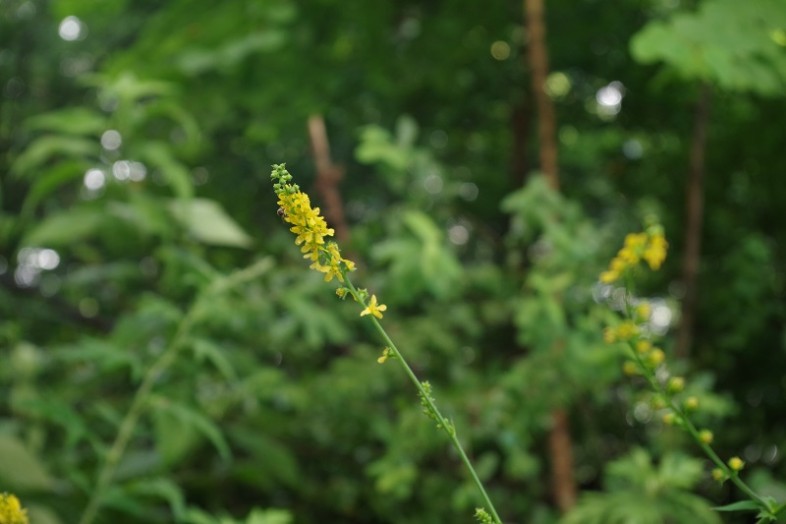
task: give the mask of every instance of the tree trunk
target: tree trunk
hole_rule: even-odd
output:
[[[323,117],[319,115],[312,115],[308,121],[309,134],[317,175],[316,188],[324,203],[324,213],[330,227],[335,228],[336,238],[341,246],[348,249],[349,235],[349,229],[346,222],[342,199],[338,186],[344,174],[343,168],[334,164],[331,159],[329,143]]]
[[[552,188],[559,189],[555,115],[552,101],[545,91],[545,85],[548,72],[548,56],[545,41],[545,28],[543,0],[524,0],[525,15],[528,38],[528,56],[532,82],[532,88],[538,115],[538,128],[540,169],[544,174]]]
[[[686,189],[686,220],[684,236],[685,240],[682,267],[682,278],[684,289],[683,311],[679,328],[675,353],[678,358],[685,358],[689,355],[692,343],[698,297],[698,274],[700,262],[701,237],[704,209],[704,185],[705,157],[707,138],[707,129],[709,124],[711,91],[709,84],[704,83],[701,87],[694,114],[694,126],[690,150],[689,171]]]
[[[532,89],[538,117],[539,159],[541,169],[553,189],[559,190],[558,161],[556,135],[556,120],[552,101],[545,91],[545,84],[548,73],[548,57],[545,39],[545,26],[543,0],[524,0],[525,17],[528,36],[528,56],[532,82]],[[565,409],[559,408],[552,413],[552,426],[549,436],[549,445],[551,469],[552,493],[557,506],[563,512],[569,511],[575,504],[577,491],[573,467],[572,441],[568,416]],[[551,351],[560,352],[562,344],[557,343]]]

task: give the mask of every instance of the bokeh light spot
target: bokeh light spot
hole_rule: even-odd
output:
[[[490,51],[493,58],[500,61],[506,60],[510,56],[511,50],[510,45],[503,41],[496,41],[492,43]]]
[[[85,30],[85,26],[81,20],[75,16],[68,16],[62,20],[59,26],[58,31],[59,36],[64,40],[69,41],[73,41],[84,38]]]

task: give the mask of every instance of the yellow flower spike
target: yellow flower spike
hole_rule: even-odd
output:
[[[714,468],[712,471],[712,475],[713,479],[719,482],[725,481],[727,477],[725,473],[722,469],[718,468]]]
[[[684,400],[683,405],[686,410],[691,411],[695,411],[699,406],[699,402],[698,398],[694,396],[690,396]]]
[[[667,388],[670,393],[678,393],[684,390],[685,385],[685,381],[683,377],[673,377],[669,380]]]
[[[714,435],[713,434],[710,430],[704,429],[699,432],[699,440],[703,443],[708,445],[712,443],[714,439]]]
[[[626,361],[623,365],[623,371],[626,375],[631,376],[636,375],[640,373],[638,366],[635,362],[631,361]]]
[[[383,318],[382,312],[386,310],[387,306],[383,304],[377,304],[377,299],[375,295],[372,295],[367,306],[360,314],[361,317],[370,314],[374,316],[379,319]]]
[[[640,340],[636,342],[636,350],[639,354],[643,355],[648,353],[652,349],[652,345],[650,341],[646,340]]]
[[[29,522],[27,515],[26,510],[22,508],[21,504],[18,498],[14,495],[6,493],[2,493],[0,496],[0,524],[28,524]]]
[[[333,228],[328,228],[325,219],[321,216],[319,207],[312,208],[308,195],[300,191],[299,185],[289,183],[292,178],[283,164],[275,165],[271,178],[274,182],[274,187],[278,197],[279,215],[286,222],[292,225],[290,231],[296,235],[295,244],[299,246],[304,257],[312,262],[310,268],[323,273],[325,281],[330,281],[334,278],[344,282],[344,271],[352,271],[356,268],[352,261],[342,258],[337,244],[333,242],[326,242],[325,237],[333,236],[335,232]]]
[[[738,472],[742,470],[745,466],[745,462],[741,459],[736,456],[728,460],[728,465],[733,471]]]

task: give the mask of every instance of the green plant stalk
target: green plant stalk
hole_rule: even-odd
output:
[[[369,316],[375,328],[400,363],[407,375],[418,390],[421,398],[426,401],[431,412],[439,425],[448,435],[454,447],[459,454],[481,494],[487,507],[491,512],[497,524],[503,524],[495,508],[472,464],[458,438],[453,424],[442,415],[435,403],[413,371],[400,351],[379,322],[374,316]],[[365,308],[368,306],[345,273],[344,278],[353,298]]]
[[[117,467],[132,437],[137,424],[144,411],[156,382],[175,361],[197,318],[204,300],[227,291],[261,275],[273,266],[272,258],[265,258],[243,269],[215,281],[195,299],[191,307],[181,320],[170,343],[148,370],[135,394],[131,404],[123,419],[99,473],[98,478],[87,505],[80,518],[79,524],[91,524],[97,515],[107,490],[111,485]]]
[[[668,400],[668,408],[677,415],[680,422],[703,451],[718,468],[722,470],[731,481],[752,500],[760,505],[762,509],[775,516],[774,510],[769,503],[751,489],[739,476],[738,472],[729,468],[711,447],[701,439],[698,430],[688,417],[685,411],[675,403],[670,393],[658,381],[636,350],[633,341],[627,341],[628,346],[632,355],[652,389]]]

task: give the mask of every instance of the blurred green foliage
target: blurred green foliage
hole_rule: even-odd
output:
[[[268,166],[284,161],[319,205],[305,124],[311,114],[325,115],[334,159],[347,168],[341,187],[352,242],[342,248],[361,264],[358,280],[389,304],[385,325],[454,422],[506,522],[560,522],[549,491],[548,429],[556,406],[570,413],[577,483],[587,492],[565,522],[717,522],[707,508],[736,499],[732,489],[707,482],[702,460],[686,458],[694,450],[679,431],[656,423],[639,384],[621,378],[617,350],[602,343],[601,330],[611,313],[597,278],[624,235],[652,215],[664,222],[672,251],[664,270],[643,283],[642,293],[663,302],[677,321],[685,180],[692,108],[699,80],[716,87],[707,155],[706,214],[696,343],[684,368],[722,453],[742,454],[760,491],[783,495],[786,321],[783,122],[786,118],[786,7],[779,1],[552,0],[546,3],[551,67],[562,76],[558,112],[562,194],[554,193],[534,174],[536,146],[520,2],[338,2],[330,0],[200,3],[185,1],[7,0],[0,3],[0,443],[0,490],[18,493],[36,524],[74,522],[86,504],[105,454],[145,372],[189,322],[178,359],[155,383],[154,392],[108,492],[99,522],[283,523],[340,522],[469,522],[477,501],[474,486],[421,411],[405,377],[392,366],[375,363],[382,344],[306,265],[277,215]],[[270,265],[259,279],[200,300],[217,281],[257,262]],[[597,92],[621,81],[621,111],[605,113]],[[510,56],[498,61],[489,53],[494,41],[507,44]],[[723,513],[726,523],[746,520]]]

